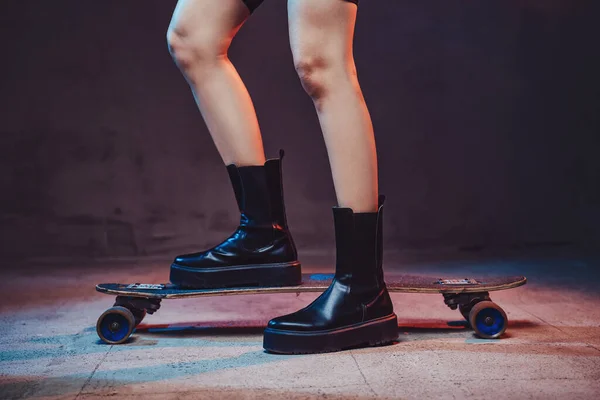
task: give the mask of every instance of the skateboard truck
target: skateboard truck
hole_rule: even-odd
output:
[[[113,306],[122,306],[131,310],[136,310],[145,311],[149,314],[152,314],[157,311],[160,307],[161,299],[151,298],[147,298],[124,296],[117,296],[115,302]]]
[[[471,293],[443,293],[444,302],[450,309],[454,310],[458,309],[461,314],[465,319],[470,327],[472,327],[478,336],[487,339],[494,339],[499,337],[503,334],[507,327],[508,319],[503,309],[492,301],[488,292],[475,292]]]
[[[443,293],[444,302],[450,309],[455,310],[458,308],[464,316],[463,310],[465,310],[467,314],[474,305],[479,302],[484,301],[491,301],[491,299],[488,292],[478,292],[474,293]]]
[[[132,334],[134,329],[139,325],[146,315],[155,313],[160,307],[161,298],[149,298],[126,296],[117,296],[114,305],[103,313],[98,320],[96,327],[98,335],[105,343],[112,344],[119,344],[124,342]]]

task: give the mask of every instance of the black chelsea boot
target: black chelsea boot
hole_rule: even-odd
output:
[[[380,196],[378,212],[369,213],[354,213],[351,208],[333,207],[336,243],[336,268],[333,281],[327,290],[308,306],[301,310],[291,314],[272,319],[265,330],[263,346],[268,352],[288,354],[321,353],[341,350],[349,348],[370,346],[390,343],[396,340],[398,336],[397,318],[393,311],[393,306],[385,284],[382,266],[382,224],[384,196]]]
[[[239,226],[231,236],[221,243],[210,249],[195,253],[177,256],[171,266],[170,281],[178,286],[193,288],[215,288],[253,286],[284,286],[301,284],[301,266],[297,258],[297,251],[288,228],[284,203],[282,176],[282,162],[284,153],[281,149],[280,158],[267,160],[264,165],[239,167],[231,163],[227,168],[241,215]]]

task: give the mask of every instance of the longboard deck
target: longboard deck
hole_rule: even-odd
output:
[[[177,298],[255,294],[283,293],[322,292],[329,286],[334,274],[303,274],[302,283],[296,286],[274,287],[244,287],[213,289],[183,289],[171,284],[150,284],[134,283],[130,284],[108,283],[97,284],[96,290],[102,293],[123,296],[164,299]],[[523,276],[501,276],[473,278],[438,278],[430,276],[388,274],[385,279],[389,292],[416,293],[472,293],[503,290],[509,289],[524,285],[527,279]]]

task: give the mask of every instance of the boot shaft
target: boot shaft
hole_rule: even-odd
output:
[[[280,158],[267,160],[264,165],[239,167],[234,164],[227,165],[227,169],[233,188],[239,210],[241,214],[240,226],[259,227],[272,227],[283,230],[288,230],[283,193],[282,170],[282,160],[285,153],[280,149]]]
[[[273,223],[277,225],[282,229],[287,231],[288,229],[287,221],[284,198],[282,163],[285,152],[280,149],[280,157],[277,159],[271,159],[267,160],[264,167],[265,167],[266,178],[269,189],[271,212]]]
[[[336,245],[336,278],[350,285],[351,291],[355,290],[362,291],[379,290],[385,286],[383,275],[382,261],[383,253],[383,206],[386,196],[380,196],[379,201],[378,211],[369,213],[354,213],[351,208],[333,207]]]

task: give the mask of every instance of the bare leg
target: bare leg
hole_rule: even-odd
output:
[[[352,46],[357,7],[353,3],[342,0],[288,0],[288,6],[290,39],[295,65],[304,88],[314,101],[327,148],[339,206],[352,208],[356,212],[376,212],[378,203],[378,184],[376,148],[371,120],[358,81],[353,57]]]
[[[318,353],[391,343],[398,338],[398,323],[384,279],[382,258],[383,250],[383,208],[384,198],[378,199],[376,151],[371,123],[357,80],[351,48],[356,9],[355,5],[343,0],[289,0],[290,34],[295,63],[304,87],[313,100],[316,107],[327,147],[337,195],[340,207],[332,208],[336,243],[336,257],[335,274],[329,287],[311,303],[299,311],[270,320],[264,332],[263,346],[268,352],[288,354]]]
[[[225,164],[234,164],[238,166],[261,165],[265,162],[262,140],[254,107],[246,88],[227,55],[230,43],[249,15],[249,10],[241,0],[179,0],[175,10],[167,35],[170,51],[189,84],[215,144]]]
[[[250,14],[249,7],[256,8],[261,0],[247,0],[248,7],[242,0],[179,0],[168,33],[168,41],[172,55],[189,83],[214,142],[226,165],[240,213],[240,222],[236,230],[222,242],[208,249],[176,256],[170,268],[170,282],[183,287],[210,288],[249,286],[293,286],[301,283],[301,266],[297,258],[297,253],[286,219],[283,195],[281,158],[265,160],[262,141],[254,108],[248,92],[227,56],[227,51],[233,38]]]

